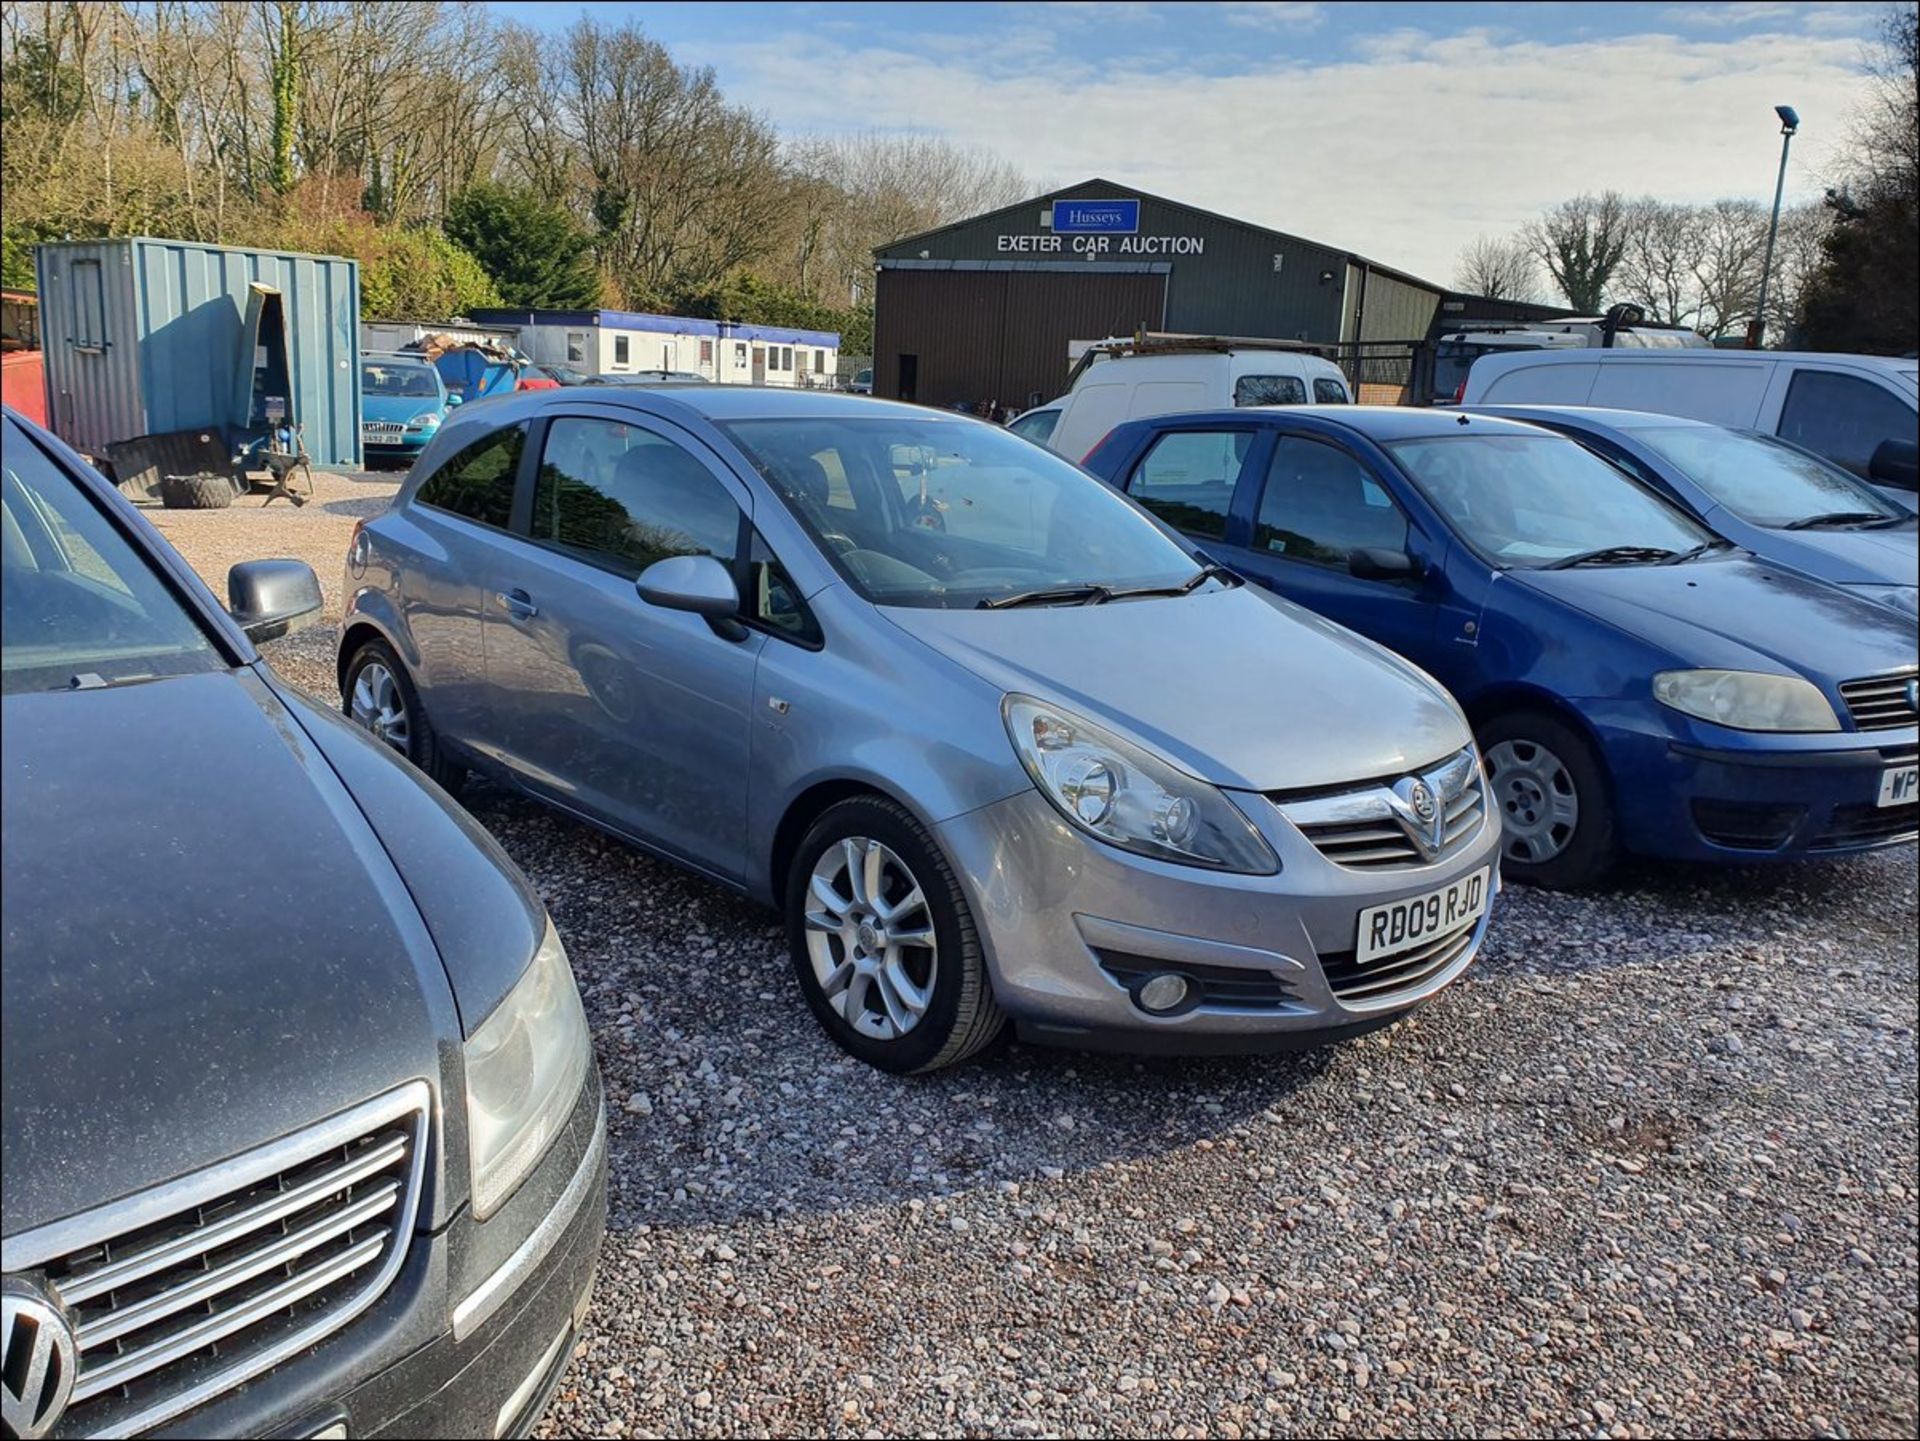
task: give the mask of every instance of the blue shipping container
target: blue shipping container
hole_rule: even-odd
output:
[[[233,444],[265,412],[281,407],[303,426],[305,444],[315,466],[352,469],[361,464],[358,265],[350,259],[145,238],[56,242],[37,247],[36,262],[51,430],[77,448],[99,457],[115,442],[200,428],[217,429]],[[254,327],[271,323],[276,311],[284,319],[285,359],[255,341]]]

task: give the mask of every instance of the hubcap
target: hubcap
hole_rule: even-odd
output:
[[[404,755],[409,753],[410,732],[409,719],[395,676],[381,663],[376,660],[364,666],[357,675],[351,696],[351,718],[378,738]]]
[[[1555,753],[1535,741],[1517,739],[1500,742],[1486,753],[1492,792],[1503,811],[1505,855],[1524,863],[1541,864],[1561,854],[1572,841],[1579,819],[1579,797],[1567,767]]]
[[[807,949],[815,978],[834,1010],[860,1034],[879,1040],[896,1040],[915,1029],[930,1005],[937,974],[937,945],[931,909],[915,877],[899,856],[878,840],[852,836],[826,849],[812,869],[805,917]]]

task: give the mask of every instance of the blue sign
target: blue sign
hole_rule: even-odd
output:
[[[1132,234],[1139,229],[1139,199],[1114,199],[1110,200],[1055,200],[1052,204],[1051,230],[1056,233]]]

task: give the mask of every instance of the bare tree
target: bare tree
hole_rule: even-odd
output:
[[[1691,207],[1666,203],[1647,197],[1628,204],[1620,260],[1612,280],[1612,298],[1640,306],[1654,322],[1671,325],[1694,325],[1699,308],[1693,268],[1702,243],[1697,212]]]
[[[1609,191],[1597,196],[1587,194],[1559,203],[1521,232],[1528,245],[1543,263],[1569,306],[1577,311],[1592,314],[1600,312],[1610,282],[1624,252],[1628,204],[1617,192]]]
[[[1455,288],[1471,295],[1531,303],[1538,302],[1541,294],[1539,265],[1532,250],[1519,236],[1502,239],[1480,236],[1465,248],[1455,269]]]

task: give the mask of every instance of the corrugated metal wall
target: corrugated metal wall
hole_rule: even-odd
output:
[[[1426,336],[1440,302],[1440,293],[1434,288],[1412,283],[1377,269],[1370,269],[1365,277],[1364,310],[1359,319],[1359,333],[1352,338],[1362,341],[1421,339]]]
[[[915,357],[916,383],[911,399],[937,407],[997,400],[1004,406],[1025,409],[1034,395],[1050,400],[1065,388],[1069,341],[1132,333],[1137,327],[1158,328],[1165,309],[1165,267],[1099,268],[1090,263],[1041,269],[1031,263],[973,263],[962,268],[907,262],[883,267],[877,277],[874,394],[902,399],[902,355]]]
[[[152,239],[125,239],[43,245],[36,266],[46,309],[44,339],[54,430],[74,445],[100,455],[111,442],[227,422],[241,364],[243,319],[251,283],[269,286],[283,295],[295,413],[305,426],[305,442],[316,466],[354,467],[359,463],[358,266],[353,260]],[[91,336],[96,275],[103,336]]]

